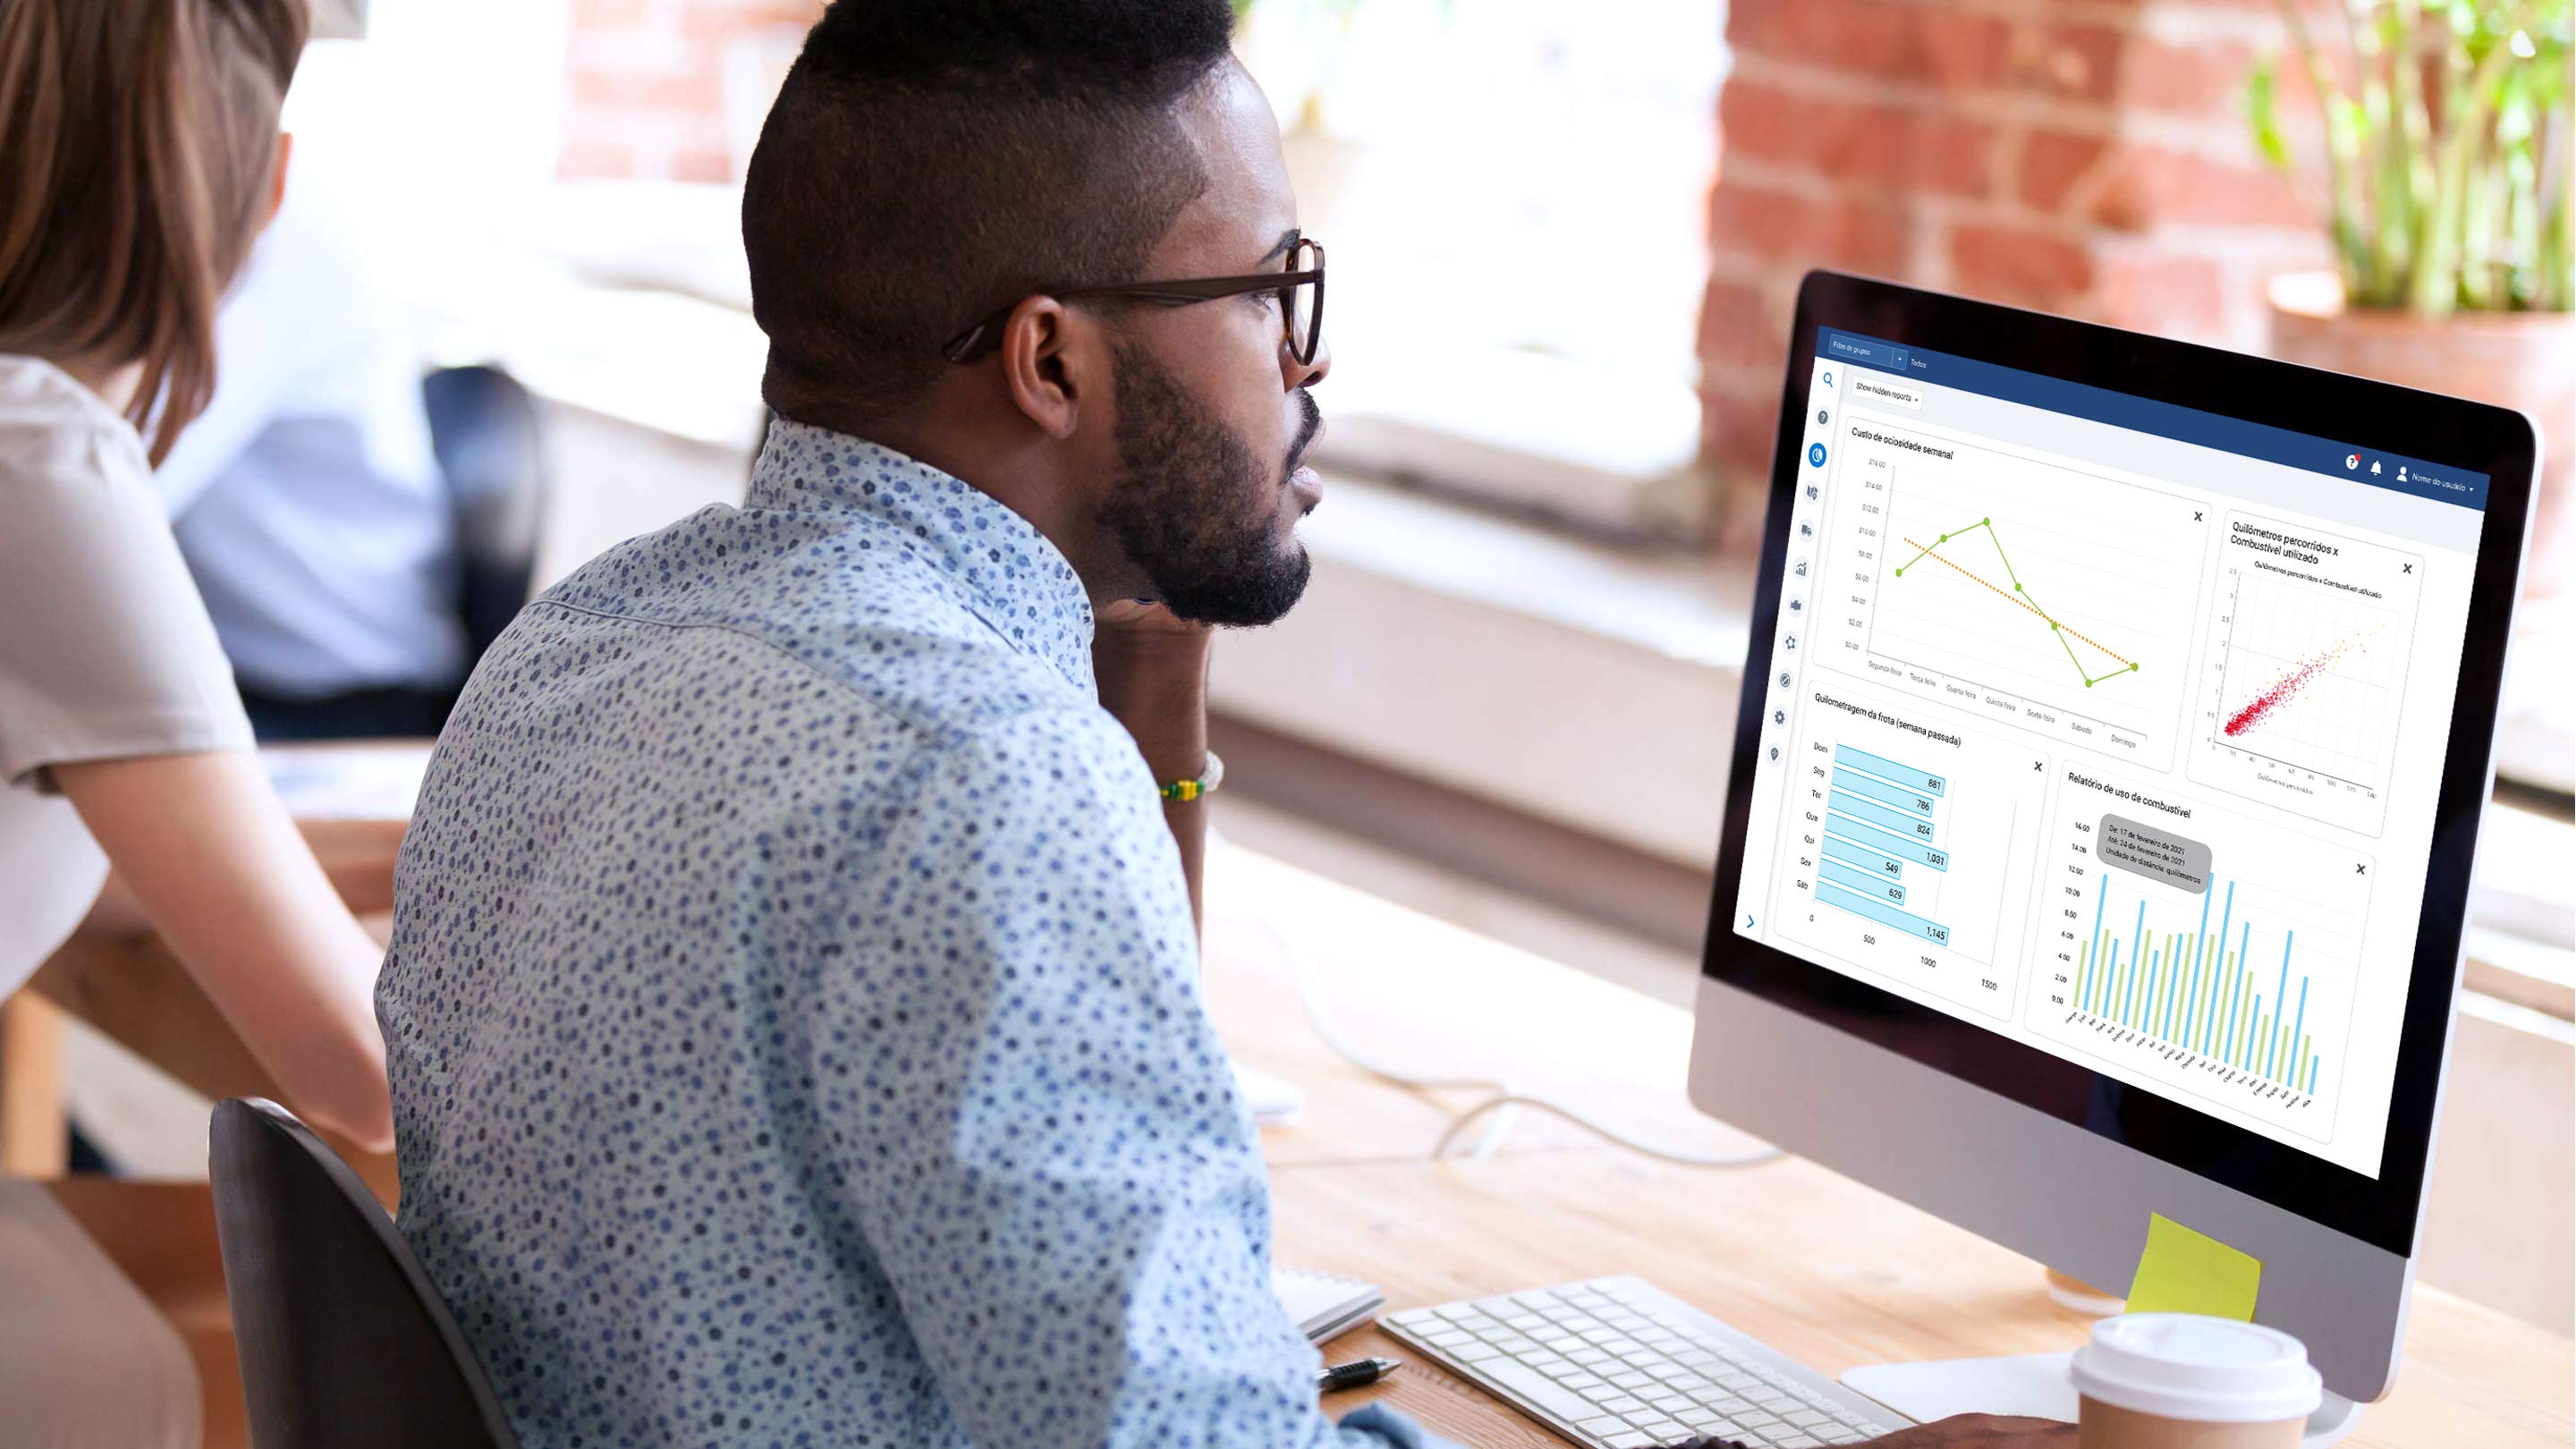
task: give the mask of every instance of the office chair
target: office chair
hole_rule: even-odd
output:
[[[211,1188],[253,1443],[263,1449],[516,1449],[516,1441],[492,1388],[437,1292],[374,1195],[332,1150],[282,1106],[259,1099],[228,1099],[214,1109],[211,1131]]]
[[[459,610],[467,638],[468,671],[528,600],[548,485],[542,465],[537,407],[524,385],[494,366],[467,366],[434,370],[423,380],[423,397],[434,455],[446,480],[456,521],[461,568]]]

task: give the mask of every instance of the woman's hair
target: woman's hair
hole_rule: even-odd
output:
[[[223,293],[264,222],[274,186],[280,104],[307,34],[306,0],[0,0],[0,349],[94,369],[140,364],[141,376],[126,415],[148,434],[155,464],[206,404],[215,384],[215,316]]]

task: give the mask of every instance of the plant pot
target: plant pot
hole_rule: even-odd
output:
[[[2545,450],[2539,466],[2541,489],[2523,582],[2523,596],[2534,600],[2568,593],[2576,563],[2570,504],[2576,476],[2576,313],[2461,313],[2429,320],[2404,311],[2347,310],[2338,279],[2321,271],[2276,277],[2270,288],[2271,349],[2282,360],[2515,408],[2540,420]]]

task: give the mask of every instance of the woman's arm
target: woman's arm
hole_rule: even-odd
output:
[[[301,1114],[374,1152],[392,1145],[391,1115],[382,1044],[372,1010],[372,991],[382,952],[345,908],[275,795],[254,755],[243,751],[215,751],[54,765],[50,772],[144,912]]]

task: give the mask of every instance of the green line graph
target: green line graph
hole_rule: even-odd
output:
[[[2141,666],[2054,617],[2027,592],[2011,564],[1989,516],[1972,524],[1940,534],[1933,544],[1923,544],[1909,537],[1903,540],[1919,552],[1895,569],[1895,577],[1902,580],[1908,569],[1929,556],[2046,622],[2087,689],[2106,679],[2137,672]],[[2012,584],[2009,592],[1936,550],[1981,529],[1986,535]],[[2117,663],[2119,667],[2097,674],[2089,670],[2068,643],[2069,634]]]

